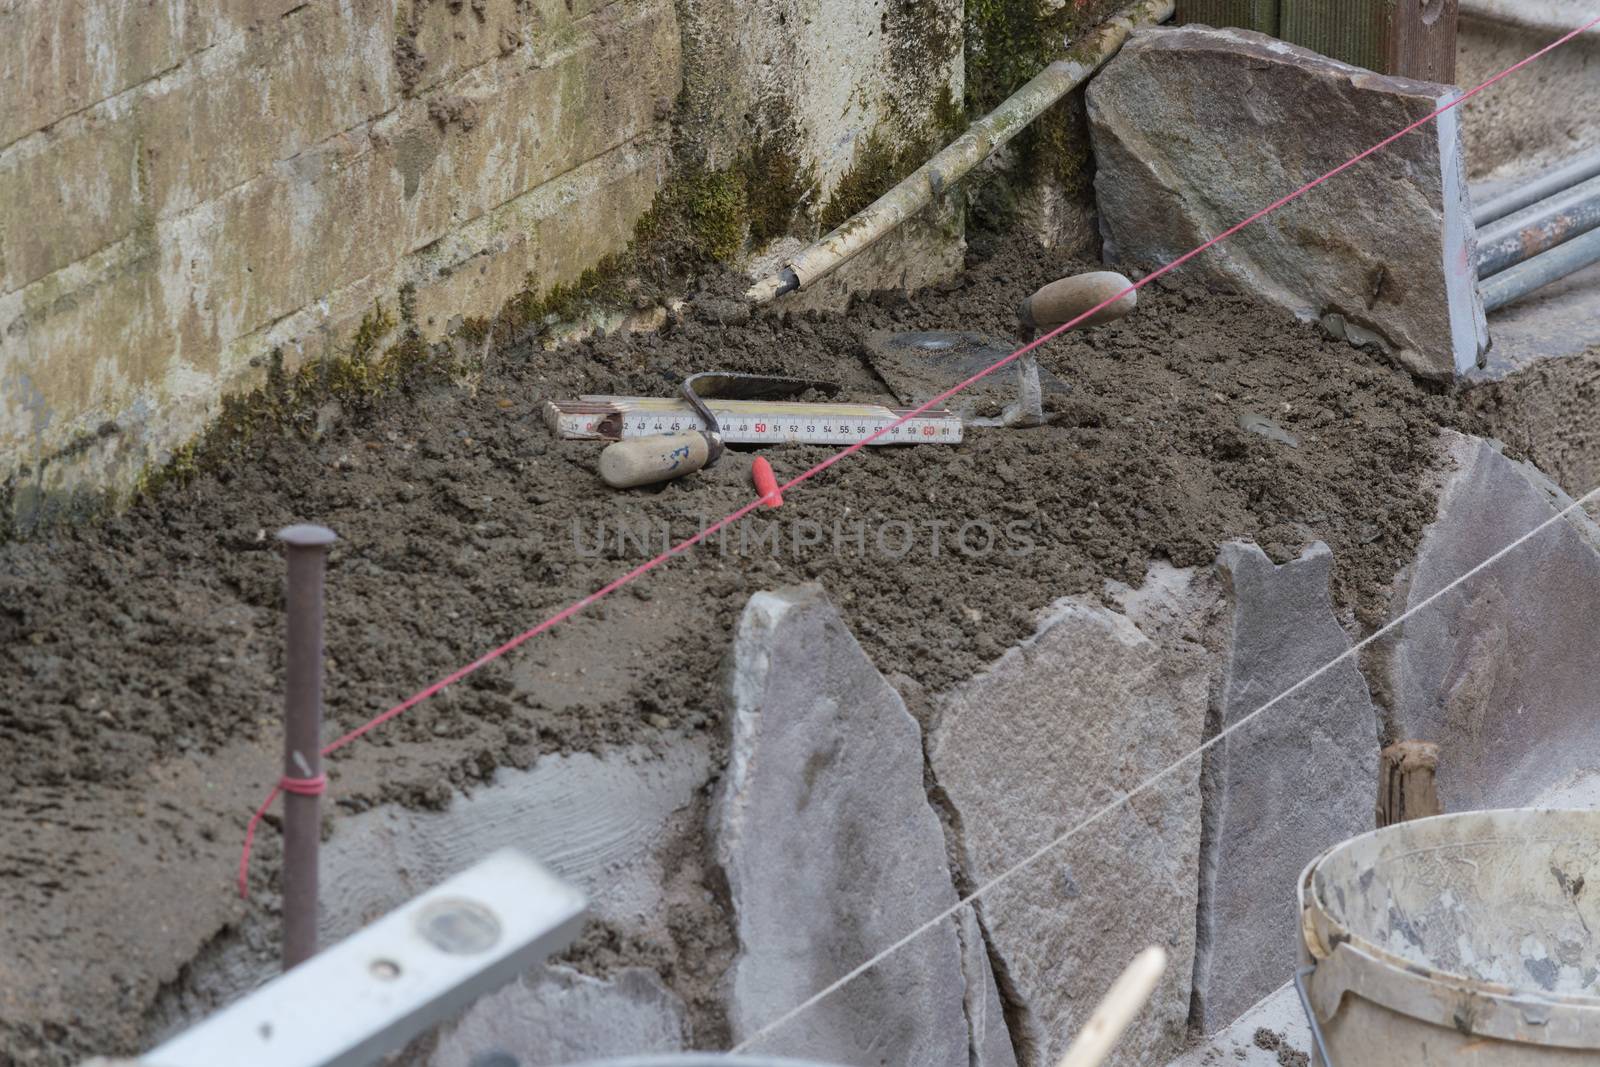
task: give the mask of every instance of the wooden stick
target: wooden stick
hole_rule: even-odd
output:
[[[1095,1010],[1059,1063],[1058,1067],[1095,1067],[1107,1057],[1134,1018],[1143,1008],[1166,969],[1167,953],[1158,946],[1151,946],[1139,954],[1120,975]]]
[[[1413,740],[1398,742],[1383,749],[1380,755],[1376,824],[1379,829],[1397,823],[1441,814],[1443,809],[1437,793],[1436,774],[1438,763],[1438,744]]]

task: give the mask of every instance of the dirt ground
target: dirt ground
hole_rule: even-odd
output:
[[[1501,381],[1478,386],[1463,395],[1465,404],[1484,419],[1488,433],[1523,454],[1575,499],[1600,486],[1600,420],[1595,416],[1600,407],[1600,348],[1592,348],[1581,355],[1537,363]]]
[[[531,342],[493,353],[469,388],[424,373],[402,394],[310,438],[288,432],[258,439],[252,456],[145,499],[118,518],[42,540],[0,546],[0,785],[27,817],[0,824],[0,1063],[63,1063],[45,1048],[123,1052],[145,1039],[144,1011],[214,933],[246,913],[228,890],[244,818],[275,774],[283,566],[273,533],[290,522],[321,521],[341,536],[329,559],[327,706],[331,731],[348,729],[659,551],[663,528],[677,538],[750,500],[749,453],[731,452],[714,470],[648,490],[610,491],[595,476],[597,445],[553,440],[539,416],[543,400],[585,393],[670,394],[685,374],[714,368],[835,378],[853,398],[888,400],[862,356],[862,340],[876,330],[957,328],[1010,336],[1016,300],[1047,280],[1083,266],[1009,243],[939,291],[879,294],[840,316],[748,311],[706,295],[656,333],[599,338],[547,352]],[[1073,387],[1038,430],[974,430],[960,447],[869,448],[789,493],[784,506],[671,563],[352,746],[333,762],[332,801],[345,812],[384,802],[437,806],[503,764],[528,766],[542,754],[721,731],[720,669],[730,628],[751,592],[808,579],[823,583],[878,666],[939,690],[968,677],[1034,628],[1036,613],[1060,596],[1098,589],[1107,577],[1138,585],[1151,559],[1206,567],[1224,539],[1251,538],[1282,560],[1313,539],[1333,547],[1337,598],[1356,628],[1374,624],[1435,505],[1424,486],[1439,426],[1481,430],[1480,418],[1379,360],[1244,298],[1171,285],[1151,286],[1130,319],[1048,345],[1040,362]],[[829,448],[782,448],[766,452],[782,481],[826,457]],[[254,869],[257,910],[272,908],[275,833],[270,829]],[[1266,419],[1296,438],[1295,447],[1241,427]],[[176,864],[189,873],[185,900],[159,888]],[[648,552],[617,533],[648,534]],[[996,543],[976,552],[985,523]]]

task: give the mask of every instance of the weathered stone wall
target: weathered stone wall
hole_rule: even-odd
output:
[[[195,436],[219,410],[221,397],[261,385],[279,352],[287,370],[315,358],[388,343],[388,332],[411,326],[428,342],[475,318],[493,316],[526,287],[545,292],[624,248],[676,164],[743,169],[759,208],[804,228],[876,189],[899,162],[945,136],[962,95],[961,3],[908,6],[881,0],[759,2],[740,0],[235,0],[212,4],[67,0],[52,4],[0,2],[0,76],[7,88],[0,119],[0,484],[21,524],[125,490]],[[960,218],[921,231],[936,271],[959,267]],[[892,282],[904,274],[904,255],[878,271]],[[777,235],[755,226],[756,245]]]
[[[0,128],[0,478],[31,468],[17,483],[20,507],[79,484],[123,486],[201,428],[223,393],[260,383],[275,348],[289,367],[347,344],[379,301],[393,317],[403,289],[415,288],[415,322],[425,337],[438,337],[455,317],[491,314],[531,276],[542,286],[569,279],[602,254],[622,246],[663,179],[664,120],[681,85],[677,18],[670,0],[234,0],[217,6],[77,0],[0,8],[0,69],[9,97]]]

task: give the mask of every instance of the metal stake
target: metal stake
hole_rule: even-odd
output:
[[[286,971],[314,955],[317,947],[318,865],[321,826],[320,809],[324,597],[323,587],[327,549],[337,538],[332,531],[317,525],[293,525],[278,532],[286,547],[287,577],[287,607],[284,781],[314,783],[302,791],[285,787],[283,894],[284,930],[283,966]]]

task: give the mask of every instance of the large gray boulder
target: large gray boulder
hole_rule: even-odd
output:
[[[1152,266],[1170,261],[1441,106],[1452,88],[1377,75],[1250,31],[1192,26],[1141,29],[1089,85],[1086,99],[1097,168],[1095,183],[1107,261]],[[1476,288],[1475,248],[1456,112],[1452,109],[1184,265],[1183,272],[1269,300],[1358,343],[1373,343],[1418,375],[1444,381],[1475,368],[1488,343],[1487,328]]]
[[[1579,508],[1404,621],[1383,666],[1389,682],[1395,719],[1401,735],[1440,744],[1439,791],[1445,810],[1524,805],[1560,780],[1600,768],[1600,671],[1595,670],[1600,619],[1600,530]],[[1533,467],[1506,458],[1495,442],[1449,433],[1437,517],[1424,533],[1415,561],[1396,592],[1396,614],[1416,606],[1571,503],[1571,499]]]
[[[1196,1020],[1207,1034],[1225,1026],[1290,977],[1296,964],[1295,879],[1310,859],[1331,845],[1372,828],[1378,751],[1378,716],[1354,657],[1347,658],[1246,723],[1252,713],[1352,647],[1333,613],[1329,589],[1332,555],[1323,543],[1312,544],[1297,560],[1277,566],[1253,543],[1224,544],[1217,563],[1231,613],[1216,729],[1239,728],[1207,751],[1204,761],[1205,813],[1195,985]]]
[[[731,739],[712,817],[713,849],[726,878],[735,916],[737,956],[725,980],[728,1022],[735,1042],[745,1041],[819,990],[957,903],[942,829],[925,793],[921,733],[897,692],[881,677],[817,586],[754,594],[736,630],[731,677]],[[958,918],[952,917],[903,946],[869,971],[754,1043],[754,1051],[864,1067],[966,1067],[971,1062],[966,980]],[[993,1006],[999,998],[984,990],[973,1002]]]
[[[1059,600],[1034,637],[1007,652],[988,671],[938,700],[928,755],[938,788],[950,807],[959,854],[971,884],[983,885],[1029,857],[1130,788],[1189,753],[1200,743],[1206,717],[1210,660],[1200,640],[1215,589],[1192,573],[1159,565],[1142,590],[1122,590],[1122,611],[1106,608],[1096,596]],[[1165,978],[1110,1062],[1125,1064],[1163,1062],[1183,1046],[1190,998],[1200,819],[1198,761],[1192,761],[1147,793],[1095,823],[980,898],[977,908],[1012,1002],[1013,1035],[1029,1067],[1054,1064],[1120,970],[1146,945],[1161,944],[1172,956]]]

